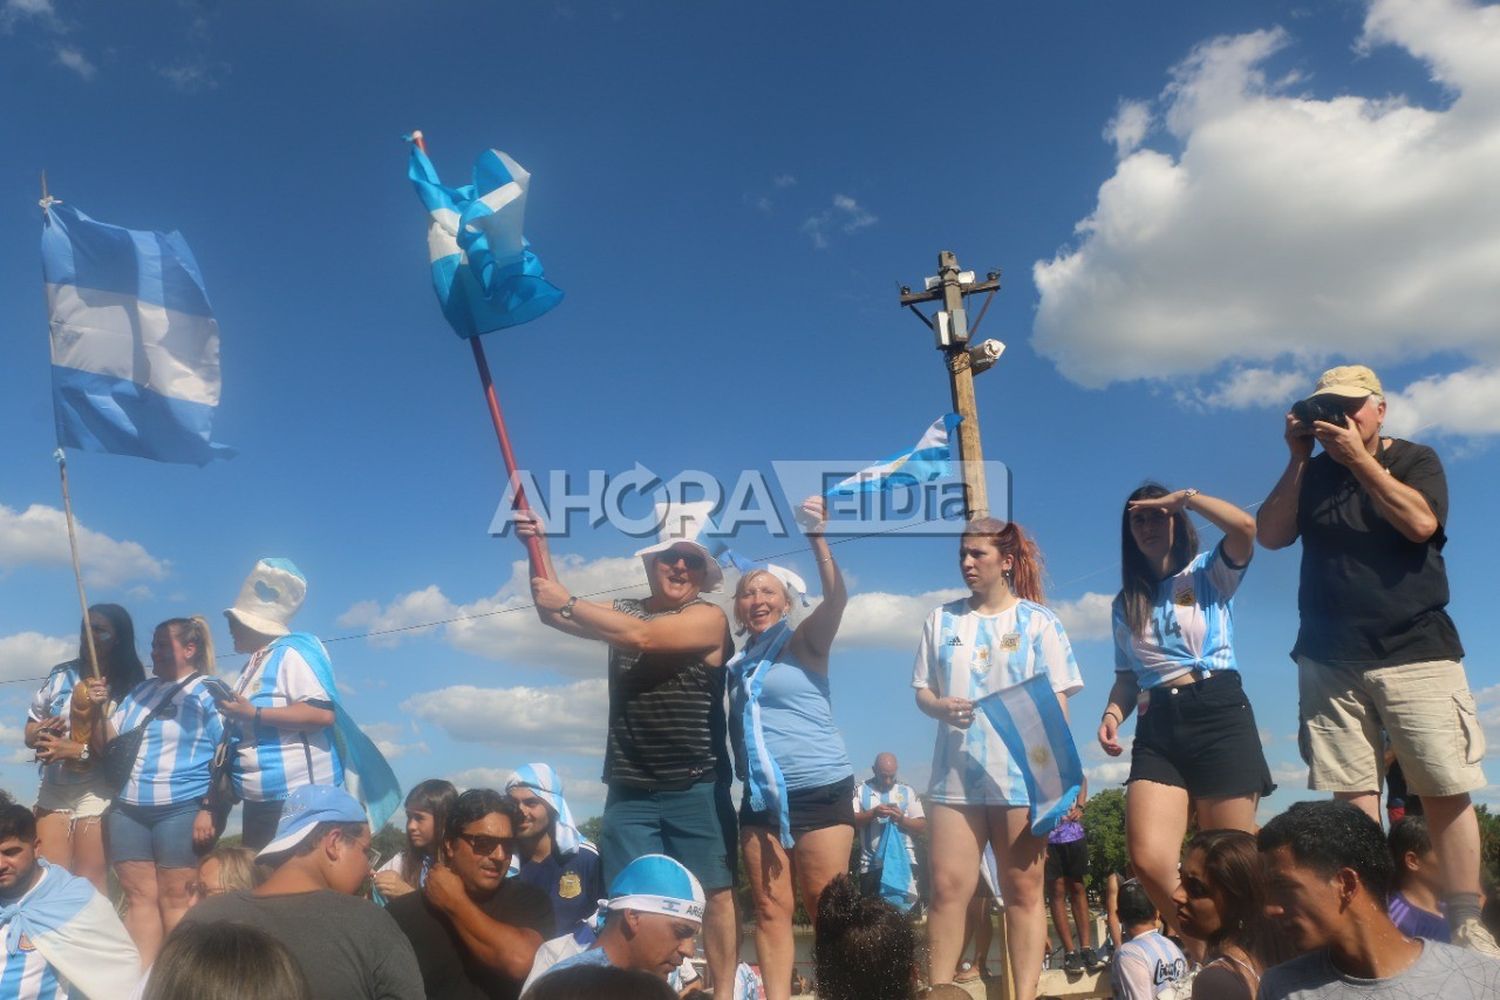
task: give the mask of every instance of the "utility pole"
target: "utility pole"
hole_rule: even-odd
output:
[[[938,275],[926,279],[924,291],[916,292],[905,286],[900,289],[900,305],[910,309],[935,334],[937,347],[944,355],[949,377],[953,409],[963,418],[959,428],[959,448],[965,493],[966,516],[968,520],[988,516],[989,510],[973,376],[992,366],[1005,348],[999,341],[988,340],[973,347],[969,346],[971,332],[976,331],[1000,283],[998,271],[989,272],[984,281],[976,281],[974,273],[961,271],[955,253],[945,250],[938,254]],[[964,303],[966,296],[981,292],[989,293],[970,331]],[[930,319],[917,308],[917,303],[941,301],[941,310]]]

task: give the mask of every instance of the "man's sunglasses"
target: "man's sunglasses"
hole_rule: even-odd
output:
[[[466,842],[479,857],[487,857],[492,855],[499,849],[503,847],[510,853],[514,842],[514,837],[499,837],[488,835],[459,833],[458,838]]]
[[[700,554],[673,550],[669,550],[656,555],[657,561],[670,567],[681,561],[689,571],[699,571],[704,569],[706,564],[704,557]]]

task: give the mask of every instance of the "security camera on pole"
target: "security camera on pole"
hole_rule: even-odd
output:
[[[1004,351],[1004,343],[990,339],[970,347],[971,334],[977,330],[1000,282],[998,270],[989,272],[984,281],[976,281],[974,271],[961,271],[954,252],[944,250],[938,254],[938,275],[926,278],[924,292],[913,292],[905,285],[900,290],[900,303],[911,310],[935,335],[937,348],[944,353],[949,375],[953,408],[963,419],[959,427],[959,451],[964,482],[967,520],[988,516],[989,508],[976,403],[973,386],[973,376],[992,367]],[[971,330],[964,305],[965,297],[980,292],[989,292]],[[916,308],[917,302],[940,301],[943,307],[930,319]]]

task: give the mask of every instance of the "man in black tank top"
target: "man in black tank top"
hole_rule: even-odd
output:
[[[609,719],[603,779],[608,787],[600,846],[606,885],[635,858],[651,853],[667,854],[688,868],[702,884],[706,898],[703,935],[713,983],[732,984],[738,949],[738,926],[733,895],[737,862],[737,825],[729,788],[732,777],[725,713],[725,666],[734,650],[724,612],[699,596],[719,589],[723,573],[706,548],[695,540],[711,513],[711,504],[657,505],[661,540],[640,552],[651,596],[616,600],[609,604],[578,599],[558,582],[539,521],[518,513],[517,536],[539,538],[549,578],[533,578],[532,590],[539,617],[546,625],[572,635],[608,643]]]

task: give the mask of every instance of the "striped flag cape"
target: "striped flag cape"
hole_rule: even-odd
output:
[[[870,466],[841,481],[825,493],[825,497],[850,496],[924,484],[945,478],[951,473],[953,434],[963,419],[958,413],[949,413],[938,419],[928,428],[914,448]]]
[[[443,185],[433,164],[411,136],[412,143],[408,174],[430,215],[428,239],[432,281],[444,315],[459,337],[467,338],[532,321],[559,304],[564,294],[545,279],[542,266],[522,232],[530,174],[506,154],[492,148],[475,159],[472,184],[454,188]]]
[[[95,221],[67,204],[48,202],[41,245],[50,320],[54,410],[59,446],[198,465],[234,455],[233,450],[211,440],[211,424],[221,395],[218,329],[195,258],[181,234],[130,230]]]
[[[3,939],[7,968],[32,948],[68,983],[70,994],[93,998],[127,997],[132,994],[140,975],[139,954],[106,896],[99,894],[88,881],[39,859],[40,876],[36,885],[20,899],[0,907],[0,935]]]
[[[1046,673],[1038,673],[1019,683],[984,696],[976,702],[1003,741],[1022,773],[1031,803],[1031,828],[1034,835],[1044,837],[1058,825],[1079,796],[1083,778],[1082,765],[1066,719]]]

